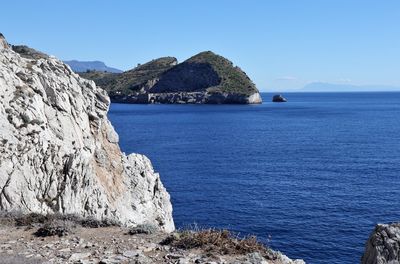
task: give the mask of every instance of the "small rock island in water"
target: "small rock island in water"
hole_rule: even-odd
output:
[[[278,95],[274,95],[272,99],[272,102],[287,102],[287,99],[281,95],[279,93]]]
[[[260,104],[262,100],[258,90],[247,74],[227,59],[210,51],[206,51],[198,54],[179,64],[177,59],[172,57],[165,57],[154,60],[128,71],[121,73],[113,73],[97,71],[89,71],[78,74],[84,78],[94,80],[97,85],[105,89],[109,94],[112,102],[127,103],[141,103],[145,104],[152,103],[181,104]]]

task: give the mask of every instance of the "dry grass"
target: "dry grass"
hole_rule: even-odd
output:
[[[76,227],[74,223],[70,221],[66,220],[54,220],[56,221],[52,221],[44,223],[43,226],[38,229],[34,234],[36,236],[41,237],[56,236],[63,237],[61,236],[66,236],[73,232],[73,229]]]
[[[115,226],[119,226],[119,223],[105,219],[106,220],[99,220],[92,218],[83,218],[76,215],[70,214],[65,215],[59,214],[51,214],[45,215],[34,213],[29,214],[25,214],[14,212],[0,212],[0,225],[14,225],[20,227],[24,227],[28,229],[36,229],[35,235],[40,237],[51,236],[64,236],[73,233],[74,229],[79,226],[89,228],[94,228]]]
[[[227,255],[242,255],[255,252],[258,252],[266,258],[271,260],[276,259],[276,253],[258,241],[255,236],[250,236],[241,238],[237,235],[232,234],[230,231],[226,230],[204,229],[206,230],[200,230],[194,231],[190,230],[186,230],[175,233],[168,237],[164,241],[160,242],[165,245],[170,245],[170,246],[185,250],[198,248],[206,251]]]

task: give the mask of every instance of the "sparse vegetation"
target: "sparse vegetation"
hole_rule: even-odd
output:
[[[230,231],[226,230],[205,229],[203,230],[185,230],[172,234],[165,239],[161,244],[170,246],[185,250],[197,248],[208,252],[212,252],[225,255],[244,254],[258,252],[267,259],[276,259],[276,253],[258,241],[256,237],[252,236],[241,238],[231,233]]]
[[[158,233],[158,229],[153,224],[143,224],[127,230],[123,229],[107,229],[107,232],[119,232],[123,231],[125,235],[147,235],[158,234],[155,236],[147,236],[146,238],[153,239],[154,242],[158,242],[162,245],[167,245],[170,247],[161,247],[169,252],[166,257],[174,257],[171,252],[190,252],[196,254],[196,252],[206,252],[207,254],[203,256],[211,259],[217,256],[223,255],[229,258],[236,258],[241,259],[244,257],[251,258],[252,254],[256,254],[261,257],[274,262],[271,263],[281,263],[274,260],[279,260],[281,254],[270,249],[259,241],[255,236],[242,237],[227,230],[205,229],[198,228],[196,225],[187,227],[188,229],[178,231],[169,235]],[[109,227],[117,224],[111,221],[100,221],[93,218],[84,219],[74,215],[64,215],[58,214],[44,215],[32,213],[26,215],[19,213],[0,212],[0,225],[24,227],[24,232],[33,229],[33,235],[41,238],[45,237],[58,236],[60,237],[73,235],[79,241],[80,232],[86,233],[81,228],[79,232],[74,232],[77,227],[93,228],[102,227]],[[164,240],[159,241],[160,237]],[[102,229],[98,232],[104,232]]]
[[[257,90],[254,84],[246,74],[238,67],[233,65],[233,63],[227,59],[210,51],[206,51],[198,54],[192,57],[185,62],[190,63],[206,63],[210,64],[220,77],[221,81],[219,85],[212,87],[208,88],[208,91],[213,92],[222,92],[243,94],[250,95],[258,91]]]
[[[78,74],[84,78],[94,80],[97,85],[107,90],[111,97],[118,96],[124,96],[146,92],[144,90],[148,89],[152,92],[160,93],[169,92],[183,92],[206,91],[213,93],[231,93],[245,95],[250,95],[258,91],[254,84],[246,74],[239,67],[235,67],[231,61],[210,51],[206,51],[198,54],[180,64],[174,66],[177,62],[175,58],[171,57],[166,57],[150,61],[131,70],[121,73],[111,73],[96,71],[92,71]],[[158,83],[154,85],[151,81],[160,78]]]
[[[95,71],[80,73],[79,74],[81,77],[95,81],[96,85],[100,86],[108,92],[110,96],[117,95],[128,95],[138,91],[145,86],[147,82],[156,78],[176,64],[176,59],[172,57],[163,57],[149,62],[144,64],[140,64],[135,68],[131,70],[121,73],[114,73]]]
[[[79,224],[83,227],[94,228],[107,227],[114,226],[118,226],[120,225],[118,222],[107,219],[99,220],[92,217],[88,217],[90,218],[82,218],[79,220]]]
[[[89,228],[109,227],[110,226],[119,226],[120,224],[114,221],[108,219],[100,220],[92,218],[83,218],[76,215],[70,214],[65,215],[59,214],[52,214],[44,215],[35,213],[25,214],[13,212],[2,212],[0,215],[0,224],[5,225],[15,225],[21,227],[25,227],[29,229],[38,228],[34,234],[41,237],[48,236],[63,236],[73,232],[74,229],[79,226]]]
[[[45,222],[42,227],[41,227],[33,234],[39,237],[55,236],[59,236],[60,237],[65,236],[71,233],[74,228],[76,227],[73,222],[66,220],[50,220],[52,221]]]

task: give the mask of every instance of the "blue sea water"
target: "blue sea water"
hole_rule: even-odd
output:
[[[125,153],[137,152],[149,156],[172,197],[175,223],[179,228],[195,223],[200,226],[226,228],[245,234],[255,234],[272,248],[283,252],[292,258],[301,258],[310,263],[359,263],[367,239],[376,223],[400,221],[400,93],[287,93],[288,103],[270,103],[271,94],[263,94],[264,103],[260,105],[134,105],[112,104],[109,116],[120,137],[121,148]]]

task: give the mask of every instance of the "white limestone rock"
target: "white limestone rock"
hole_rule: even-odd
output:
[[[259,93],[257,92],[251,95],[246,99],[248,100],[247,103],[250,104],[260,104],[262,103],[262,99]]]
[[[13,51],[0,34],[0,211],[21,211],[27,213],[34,212],[44,214],[52,213],[75,214],[85,217],[114,220],[128,226],[143,224],[154,225],[165,231],[174,231],[172,208],[169,195],[146,157],[136,154],[125,156],[118,147],[118,136],[107,118],[110,101],[105,91],[95,86],[94,82],[86,80],[73,73],[69,67],[54,57],[25,58]]]

